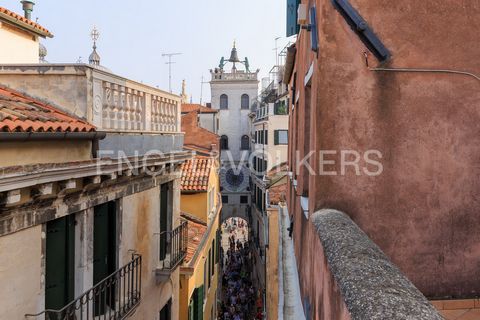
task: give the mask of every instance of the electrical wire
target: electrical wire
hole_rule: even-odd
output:
[[[475,78],[476,80],[480,81],[480,76],[477,75],[469,72],[463,71],[444,69],[432,69],[410,68],[369,68],[371,67],[367,68],[371,71],[378,72],[408,72],[429,73],[435,73],[456,74],[463,75]]]

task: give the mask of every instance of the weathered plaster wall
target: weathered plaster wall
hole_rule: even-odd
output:
[[[2,50],[0,50],[0,64],[19,63],[39,63],[39,45],[38,38],[26,32],[7,24],[0,22],[0,42],[2,45]]]
[[[170,134],[166,135],[158,134],[134,134],[130,133],[126,134],[118,133],[108,133],[106,137],[99,141],[99,148],[103,157],[110,157],[115,158],[119,155],[133,156],[136,155],[149,155],[153,156],[174,151],[182,150],[184,138],[183,134]]]
[[[84,66],[75,66],[49,65],[42,66],[36,65],[22,67],[16,66],[0,66],[0,84],[1,84],[47,102],[52,103],[53,106],[89,121],[88,106],[90,102],[88,100],[88,94],[91,86],[87,78],[88,67]]]
[[[75,161],[88,160],[92,158],[92,141],[64,140],[66,141],[48,141],[16,142],[0,142],[0,167],[8,166],[32,164],[47,163],[55,163]]]
[[[196,193],[181,193],[181,199],[180,203],[181,207],[181,211],[186,213],[191,214],[199,218],[205,222],[207,222],[208,213],[207,206],[208,195],[207,192],[200,192]]]
[[[423,73],[374,73],[366,67],[363,52],[367,50],[329,1],[316,0],[320,47],[318,60],[310,49],[310,35],[303,31],[299,37],[296,69],[299,104],[291,118],[291,128],[298,128],[298,136],[291,139],[293,150],[302,150],[302,145],[294,146],[295,141],[302,144],[310,136],[310,150],[356,150],[361,153],[373,148],[382,152],[383,173],[376,177],[355,174],[353,167],[349,167],[346,176],[316,176],[305,182],[299,176],[297,195],[308,189],[310,211],[329,206],[349,213],[353,219],[426,296],[433,297],[472,297],[480,294],[480,234],[477,227],[480,223],[478,211],[479,173],[480,115],[477,104],[480,99],[479,81],[464,75]],[[356,8],[391,52],[393,57],[384,67],[428,68],[460,70],[480,74],[478,30],[480,26],[480,7],[477,2],[435,1],[351,0],[352,5]],[[299,210],[298,199],[291,190],[290,212],[295,207],[296,237],[302,237],[311,228]],[[311,95],[312,113],[302,119],[305,101],[304,78],[311,61],[314,61]],[[296,245],[297,257],[307,257],[310,246],[301,247],[298,239]],[[306,269],[302,272],[302,283],[306,288],[314,270]],[[325,158],[337,161],[335,165],[325,167],[340,172],[339,154]],[[320,159],[316,156],[311,158],[314,169],[318,172]],[[370,66],[377,66],[377,61],[370,55]],[[309,121],[311,130],[305,132],[305,121]]]
[[[42,272],[43,267],[42,264],[43,258],[41,252],[42,238],[46,237],[42,232],[42,226],[40,225],[15,233],[0,238],[0,251],[1,255],[0,274],[2,281],[0,288],[0,318],[5,319],[23,319],[26,313],[35,313],[43,309],[44,303],[44,278]]]
[[[131,253],[134,251],[142,256],[142,300],[132,319],[154,319],[165,304],[172,298],[172,319],[177,319],[179,306],[178,302],[179,284],[179,268],[172,273],[171,280],[160,284],[156,284],[155,270],[159,261],[159,238],[158,234],[160,230],[160,189],[158,186],[143,192],[124,197],[121,202],[122,212],[122,227],[120,243],[120,266],[128,263],[131,259]],[[175,226],[178,225],[179,209],[178,199],[173,203],[173,219]],[[174,181],[173,192],[178,197],[178,181]]]

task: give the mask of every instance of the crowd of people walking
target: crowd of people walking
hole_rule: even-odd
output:
[[[256,313],[256,292],[250,277],[252,272],[251,254],[246,227],[246,225],[242,220],[238,221],[234,218],[224,224],[224,230],[228,235],[228,248],[226,254],[223,255],[223,272],[222,281],[223,299],[220,312],[220,320],[242,320],[263,319],[261,311]]]

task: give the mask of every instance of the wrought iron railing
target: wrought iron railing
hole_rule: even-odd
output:
[[[160,233],[160,262],[162,270],[173,270],[182,262],[185,257],[187,252],[188,236],[188,225],[186,221],[183,221],[178,227],[171,231],[165,232]]]
[[[116,320],[124,319],[131,314],[134,309],[138,306],[141,298],[141,278],[142,256],[134,254],[130,262],[107,277],[67,305],[59,310],[46,310],[36,314],[26,314],[25,319],[37,319],[41,316],[46,320],[73,320],[106,319]]]

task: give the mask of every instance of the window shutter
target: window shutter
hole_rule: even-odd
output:
[[[194,319],[199,320],[203,320],[203,309],[204,291],[204,287],[203,285],[195,289],[194,294]]]
[[[299,26],[297,23],[297,14],[298,6],[300,2],[299,0],[287,0],[287,29],[286,36],[289,37],[298,33],[299,31]]]
[[[279,130],[275,130],[274,133],[274,144],[277,145],[279,144]]]

